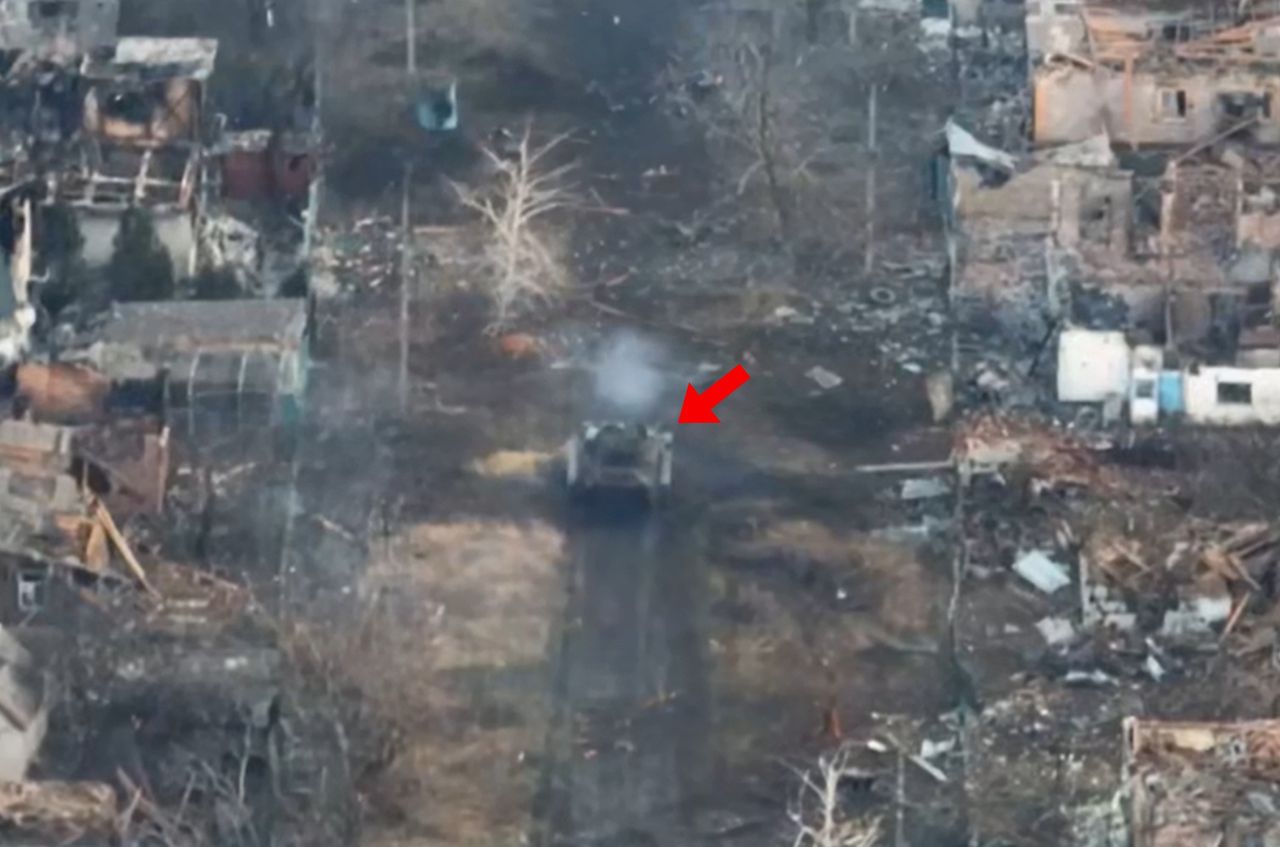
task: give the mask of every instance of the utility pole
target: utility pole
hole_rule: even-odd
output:
[[[412,176],[413,170],[412,155],[408,154],[404,167],[402,193],[402,233],[400,287],[398,395],[401,413],[407,412],[409,396],[409,378],[408,374],[411,288],[414,282],[413,237],[410,217]],[[416,0],[405,0],[406,54],[407,88],[411,101],[415,94],[416,63]]]
[[[875,237],[876,173],[878,165],[877,132],[877,84],[872,83],[869,94],[868,111],[868,134],[867,138],[868,160],[866,169],[865,226],[864,272],[869,275],[873,270],[875,258]]]
[[[411,79],[416,73],[417,66],[416,61],[416,0],[405,0],[406,36],[406,67]]]
[[[408,410],[409,385],[408,374],[411,289],[414,283],[413,238],[410,217],[410,205],[413,168],[412,160],[406,160],[404,168],[402,191],[402,237],[400,278],[398,391],[400,407],[402,413]]]

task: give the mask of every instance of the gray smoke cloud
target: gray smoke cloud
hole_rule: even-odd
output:
[[[624,415],[637,417],[659,415],[664,411],[661,406],[669,393],[671,381],[662,348],[653,342],[633,332],[623,331],[606,340],[600,347],[592,371],[596,403]]]

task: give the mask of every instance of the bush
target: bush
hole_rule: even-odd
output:
[[[165,300],[173,298],[175,285],[172,261],[158,237],[150,214],[142,209],[130,208],[123,215],[114,242],[114,250],[105,272],[112,298],[120,302]]]
[[[37,295],[43,307],[54,320],[68,306],[77,301],[92,300],[103,295],[99,287],[94,285],[94,278],[85,265],[82,257],[83,239],[73,210],[60,203],[43,209],[36,219],[39,262],[47,281],[39,285]]]

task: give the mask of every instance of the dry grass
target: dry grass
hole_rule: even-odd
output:
[[[404,827],[375,826],[366,828],[365,847],[445,845],[465,847],[519,842],[529,825],[528,817],[537,771],[520,766],[522,754],[541,742],[536,725],[482,730],[473,727],[454,735],[416,734],[409,739],[390,769],[376,781],[380,804],[391,807],[406,818]],[[405,838],[406,830],[430,831],[432,836]]]
[[[933,631],[937,621],[939,594],[937,586],[911,548],[875,540],[853,533],[840,533],[822,524],[805,520],[784,520],[765,526],[755,538],[741,546],[740,551],[752,557],[784,556],[803,559],[820,565],[861,595],[876,598],[875,607],[868,611],[878,624],[888,631],[902,635],[922,634]]]
[[[360,785],[368,813],[365,844],[459,845],[517,843],[527,825],[536,772],[521,765],[522,753],[542,746],[549,727],[549,685],[528,689],[513,671],[544,668],[553,631],[562,614],[562,535],[548,525],[472,520],[452,523],[425,523],[404,529],[372,557],[359,589],[361,614],[344,624],[333,620],[307,640],[333,687],[350,701],[361,727],[376,729],[373,740],[356,743],[384,746],[389,750],[357,751],[357,758],[375,761]]]
[[[478,475],[486,477],[525,479],[539,479],[556,454],[537,451],[527,451],[499,450],[473,462],[471,466],[472,471]]]
[[[760,751],[822,737],[827,709],[838,708],[846,731],[871,709],[898,702],[898,693],[883,686],[885,666],[903,661],[929,661],[928,650],[936,649],[937,627],[945,597],[945,586],[934,580],[912,550],[803,520],[761,521],[756,536],[735,546],[730,555],[739,566],[714,570],[710,587],[714,597],[733,611],[731,616],[715,616],[711,640],[713,674],[720,701],[715,728],[718,748],[734,768],[758,765]],[[837,585],[849,592],[843,603],[833,596]],[[804,574],[821,571],[825,577],[811,580]]]
[[[386,651],[419,665],[429,661],[431,669],[500,668],[543,661],[552,625],[556,622],[562,593],[559,572],[563,541],[560,532],[543,523],[526,526],[500,522],[471,521],[460,523],[422,524],[405,530],[369,568],[360,590],[374,610],[368,618],[368,629]]]

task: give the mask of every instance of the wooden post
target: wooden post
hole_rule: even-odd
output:
[[[406,69],[410,76],[416,74],[416,0],[405,0],[406,36]]]
[[[413,167],[411,161],[406,161],[404,168],[402,194],[402,236],[400,282],[398,394],[401,412],[407,411],[409,390],[408,383],[408,372],[411,288],[413,283],[413,237],[410,215],[410,204]]]
[[[897,768],[895,792],[895,828],[894,843],[895,847],[906,847],[905,824],[906,793],[905,788],[905,767],[906,755],[902,748],[898,745],[897,754]]]
[[[875,258],[875,214],[877,151],[877,86],[874,82],[870,87],[868,107],[868,160],[866,174],[864,272],[870,274],[873,269]]]

